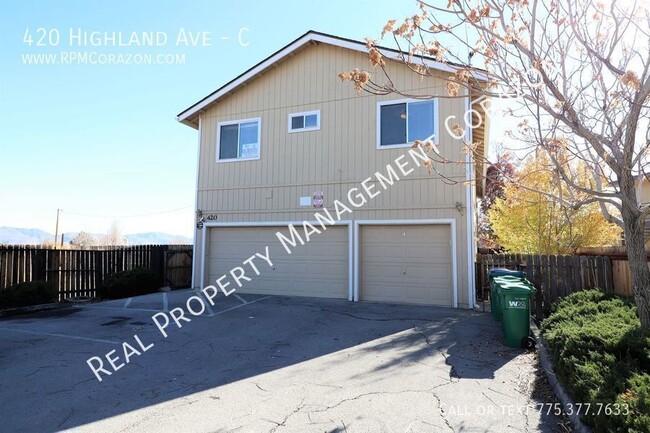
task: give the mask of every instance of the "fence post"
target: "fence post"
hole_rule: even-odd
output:
[[[580,290],[584,290],[588,287],[589,271],[588,264],[589,266],[588,261],[586,256],[580,256],[580,277],[581,279]]]
[[[612,261],[610,257],[606,256],[604,259],[604,268],[605,288],[604,290],[608,293],[614,293],[613,278],[612,265]]]
[[[12,247],[11,250],[12,267],[11,280],[10,286],[12,286],[18,283],[18,260],[17,247]]]
[[[571,259],[572,275],[571,282],[573,287],[573,291],[577,291],[581,290],[581,275],[580,256],[572,256]]]
[[[59,250],[49,249],[47,252],[47,280],[52,282],[52,286],[56,289],[60,300],[64,299],[63,298],[62,288],[60,283],[60,279]]]
[[[543,295],[541,289],[540,283],[539,260],[540,260],[538,255],[528,255],[527,260],[527,264],[528,276],[535,287],[539,288],[538,289],[535,294],[534,300],[535,304],[535,312],[536,318],[539,324],[543,319]]]
[[[33,249],[33,260],[32,264],[33,268],[33,276],[34,280],[39,281],[47,281],[47,250],[43,249]]]
[[[95,264],[94,269],[94,295],[97,296],[97,292],[98,288],[102,285],[103,281],[104,271],[104,251],[97,250],[93,252],[94,254],[94,260]]]

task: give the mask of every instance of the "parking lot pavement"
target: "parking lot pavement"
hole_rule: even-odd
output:
[[[486,313],[430,307],[347,302],[339,300],[242,295],[216,298],[216,304],[195,317],[187,313],[187,307],[199,309],[199,301],[188,304],[191,291],[176,291],[81,306],[0,320],[0,372],[2,432],[46,432],[62,430],[125,432],[149,431],[238,432],[332,432],[557,431],[558,419],[538,414],[539,404],[545,403],[535,355],[505,347],[498,327]],[[94,356],[102,360],[106,374],[100,372],[101,383],[86,362]],[[166,339],[151,317],[157,313],[159,324],[170,318]],[[170,314],[184,308],[188,321],[180,318],[178,327]],[[113,370],[109,358],[120,368]]]

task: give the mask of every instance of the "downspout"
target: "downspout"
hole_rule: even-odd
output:
[[[466,190],[467,248],[467,260],[468,264],[467,268],[468,294],[468,305],[470,309],[475,308],[475,245],[474,241],[475,237],[474,216],[474,205],[472,193],[472,188],[473,166],[472,153],[468,151],[465,158],[466,166],[466,179],[467,183]],[[465,114],[471,113],[470,96],[469,89],[465,89],[467,96],[465,99]],[[466,125],[465,138],[467,143],[472,144],[472,125]]]
[[[195,220],[198,212],[198,197],[200,160],[201,150],[201,113],[199,113],[198,136],[197,161],[196,168],[196,179],[195,196],[194,213],[193,220]],[[198,230],[195,224],[194,228],[193,243],[192,265],[192,269],[191,284],[192,288],[201,288],[202,281],[199,285],[195,285],[196,271],[196,264],[198,256],[197,253],[197,234]],[[193,221],[193,225],[194,225],[196,221]]]

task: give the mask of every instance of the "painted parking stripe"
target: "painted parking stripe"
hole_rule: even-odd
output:
[[[34,331],[9,328],[0,328],[0,331],[7,331],[52,337],[66,338],[71,339],[101,343],[109,344],[113,345],[120,344],[118,341],[75,336],[55,333],[45,333]],[[261,301],[269,298],[272,296],[266,296],[246,303],[234,306],[225,310],[214,313],[210,307],[211,315],[209,316],[215,316]],[[79,308],[92,308],[115,309],[124,309],[117,307],[91,307],[87,306],[83,307],[79,306]],[[156,310],[131,309],[135,311],[158,311]]]
[[[205,299],[205,302],[204,303],[208,311],[209,312],[208,317],[210,317],[214,316],[214,312],[211,306],[210,302],[207,298],[204,293],[200,292],[197,292],[197,296],[202,297],[200,298]]]
[[[236,293],[233,293],[234,296],[244,304],[245,304],[249,303],[242,297]]]
[[[130,297],[125,301],[124,308],[128,308],[128,307],[131,303],[132,302],[132,298]]]
[[[76,308],[87,309],[98,309],[119,310],[124,310],[124,307],[114,307],[104,306],[78,305],[73,306]],[[131,311],[140,312],[159,312],[160,310],[153,309],[135,308],[130,308],[127,310]]]
[[[250,302],[248,302],[245,304],[241,304],[213,314],[216,315],[214,316],[222,314],[235,309],[258,302],[271,297],[272,296],[265,296],[267,297],[260,298]]]
[[[120,342],[112,340],[99,339],[83,337],[61,334],[44,333],[35,331],[17,329],[9,328],[0,328],[0,331],[7,331],[37,335],[65,338],[80,340],[102,343],[115,344],[120,344]]]

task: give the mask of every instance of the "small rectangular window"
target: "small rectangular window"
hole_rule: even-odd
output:
[[[307,131],[316,130],[320,130],[320,110],[315,111],[306,112],[298,113],[293,113],[289,115],[288,130],[289,133]]]
[[[434,132],[434,124],[433,101],[424,101],[422,102],[409,103],[407,116],[408,124],[408,142],[411,143],[417,140],[424,140],[430,137]]]
[[[255,159],[259,158],[260,142],[260,118],[225,122],[218,123],[218,135],[217,139],[218,155],[218,161],[244,159]]]
[[[291,118],[291,124],[292,122],[291,128],[292,130],[303,129],[304,127],[304,116],[296,116]]]
[[[238,135],[239,125],[227,125],[221,126],[220,147],[220,152],[219,159],[230,159],[238,157]]]
[[[305,116],[304,127],[307,128],[316,128],[318,125],[318,115],[314,114],[309,115]]]
[[[407,132],[406,125],[406,104],[397,104],[393,105],[385,105],[381,107],[381,146],[402,144],[406,143]]]
[[[390,147],[410,146],[415,140],[425,140],[436,135],[436,100],[416,101],[389,101],[378,103],[377,148]]]

